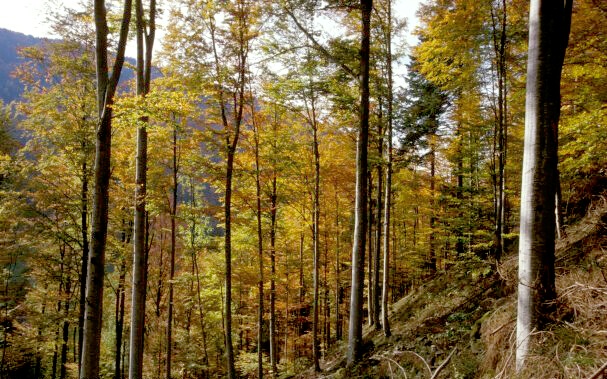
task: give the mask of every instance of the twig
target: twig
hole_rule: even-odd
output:
[[[424,364],[428,371],[430,375],[431,378],[433,374],[431,368],[427,362],[422,356],[417,353],[413,351],[410,351],[406,350],[408,351],[403,351],[403,353],[408,353],[413,355],[419,358]]]
[[[513,322],[516,321],[516,318],[512,318],[494,330],[489,333],[489,335],[493,335],[505,327],[509,325]]]
[[[388,360],[389,361],[388,363],[392,362],[396,364],[401,370],[403,373],[406,379],[408,378],[405,370],[399,363],[392,359],[388,357],[381,357]],[[392,373],[392,369],[390,364],[390,370]]]
[[[438,375],[446,366],[455,352],[456,352],[457,348],[454,348],[448,356],[436,369],[432,375],[430,379],[436,379]]]
[[[594,374],[587,378],[588,379],[597,379],[603,374],[607,371],[607,362],[605,362]]]

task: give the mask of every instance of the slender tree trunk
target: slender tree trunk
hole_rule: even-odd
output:
[[[133,249],[132,299],[131,322],[129,344],[129,379],[141,379],[143,370],[145,304],[147,285],[145,256],[147,251],[146,238],[147,234],[146,221],[147,163],[147,129],[145,125],[137,128],[136,186],[135,191],[135,203]],[[137,95],[143,97],[149,92],[150,84],[152,53],[155,35],[156,0],[150,0],[149,25],[149,33],[146,33],[144,19],[142,0],[135,0],[136,17],[137,51]],[[148,118],[144,117],[142,121],[147,124]]]
[[[319,319],[319,262],[320,258],[319,243],[320,200],[320,158],[318,136],[318,126],[316,122],[316,114],[314,96],[312,96],[312,118],[311,123],[313,135],[313,143],[314,165],[315,173],[314,177],[313,232],[313,253],[314,257],[313,280],[314,291],[313,308],[313,362],[315,372],[320,372],[319,357],[320,359],[320,350],[318,337]]]
[[[430,209],[431,214],[430,217],[430,225],[429,248],[428,270],[430,274],[434,274],[437,268],[436,259],[435,227],[436,219],[435,188],[436,154],[436,137],[433,133],[431,136],[431,143],[429,156],[430,156]]]
[[[368,182],[367,189],[368,210],[367,237],[367,249],[368,253],[367,274],[367,321],[369,326],[372,326],[374,320],[372,316],[373,312],[373,294],[374,290],[373,283],[373,265],[374,261],[373,256],[373,247],[374,249],[373,238],[374,212],[374,206],[372,198],[373,190],[373,184],[372,171],[368,169],[367,178]]]
[[[115,335],[114,378],[118,379],[122,378],[121,362],[122,354],[123,337],[125,305],[125,291],[126,269],[126,263],[123,257],[120,267],[120,273],[118,286],[116,291],[115,312]],[[123,237],[123,243],[126,243],[126,237]]]
[[[86,288],[89,249],[88,230],[88,183],[87,164],[84,158],[82,163],[81,194],[81,208],[82,250],[81,267],[79,281],[80,285],[79,292],[79,303],[78,326],[78,363],[80,368],[82,358],[81,356],[82,348],[85,306]],[[83,151],[84,149],[84,142],[83,144]]]
[[[175,126],[173,132],[173,146],[172,189],[172,198],[170,202],[171,230],[171,243],[170,260],[169,283],[169,291],[167,323],[167,335],[166,358],[166,379],[171,379],[172,351],[173,344],[172,337],[174,298],[174,283],[173,285],[175,270],[176,233],[177,194],[178,187],[177,178],[178,173],[177,154],[177,126]]]
[[[65,296],[66,300],[63,302],[64,308],[64,319],[62,327],[62,340],[60,362],[60,372],[59,379],[65,379],[67,374],[67,357],[68,353],[69,331],[69,300],[71,296],[71,281],[69,277],[66,280],[65,292]]]
[[[370,35],[370,23],[372,7],[372,0],[361,0],[361,17],[362,21],[360,67],[360,124],[357,141],[356,174],[356,191],[354,232],[352,256],[352,271],[349,330],[349,337],[347,359],[348,365],[352,365],[360,359],[362,355],[362,317],[364,274],[364,260],[366,240],[367,210],[366,182],[367,164],[367,151],[369,127],[369,69]]]
[[[271,267],[270,290],[270,361],[273,378],[277,377],[277,363],[276,328],[276,285],[275,281],[276,269],[276,252],[275,248],[276,228],[276,202],[277,198],[276,193],[276,188],[277,184],[276,179],[276,175],[274,172],[272,180],[271,210],[270,242],[270,255]]]
[[[103,286],[108,216],[111,143],[111,107],[123,64],[131,13],[131,0],[125,0],[117,53],[110,78],[108,67],[108,30],[105,4],[105,0],[94,0],[94,13],[96,32],[96,61],[98,118],[94,172],[95,186],[93,197],[91,244],[91,249],[88,262],[85,311],[80,379],[98,379],[101,335],[103,314],[102,306],[103,302]]]
[[[277,155],[276,147],[277,143],[277,121],[275,118],[273,125],[273,131],[274,135],[272,143],[273,144],[272,165],[272,189],[270,201],[270,256],[271,266],[270,289],[270,361],[272,373],[272,377],[276,378],[278,374],[277,367],[278,362],[276,336],[277,332],[276,317],[276,285],[275,281],[276,277],[276,227],[277,205]]]
[[[342,291],[340,278],[341,270],[340,251],[341,253],[341,236],[339,210],[339,198],[337,189],[335,189],[335,205],[336,209],[335,218],[335,227],[336,231],[335,242],[335,297],[335,319],[336,317],[335,326],[336,340],[342,340],[342,321],[340,307],[342,298],[341,291]]]
[[[383,173],[383,166],[380,162],[377,167],[377,196],[376,200],[377,212],[377,218],[375,224],[375,248],[373,254],[374,265],[373,282],[373,312],[371,316],[376,330],[381,330],[380,315],[380,259],[382,239],[382,215]],[[380,115],[378,125],[378,157],[383,160],[384,132],[382,125],[381,104],[380,105]]]
[[[304,269],[303,257],[304,247],[304,242],[305,234],[302,229],[300,236],[299,262],[299,304],[298,308],[299,310],[298,314],[300,322],[298,326],[298,336],[301,336],[303,331],[303,327],[300,320],[303,320],[303,307],[305,295]],[[305,212],[305,206],[303,211]]]
[[[382,290],[382,326],[386,337],[391,336],[391,331],[388,316],[389,263],[390,253],[390,233],[391,211],[392,183],[392,161],[393,147],[392,143],[393,125],[393,89],[392,66],[392,51],[391,47],[392,29],[392,25],[391,8],[392,0],[387,0],[387,23],[388,27],[386,35],[387,55],[387,70],[388,102],[387,107],[388,117],[387,138],[388,148],[387,155],[386,176],[384,206],[384,220],[383,227],[384,231],[383,238],[383,267]]]
[[[261,203],[261,182],[260,175],[261,171],[259,153],[259,126],[256,122],[255,115],[255,105],[254,101],[251,106],[252,120],[254,131],[255,155],[256,200],[257,237],[258,247],[258,309],[257,349],[258,357],[258,378],[263,379],[263,354],[262,350],[263,336],[264,295],[264,273],[263,250],[262,210]],[[251,98],[253,98],[251,89]]]
[[[555,233],[555,190],[554,183],[558,182],[557,158],[558,146],[558,124],[560,113],[560,83],[562,66],[568,41],[571,18],[572,0],[568,0],[564,3],[547,0],[532,0],[530,5],[529,28],[529,42],[526,95],[525,136],[520,220],[518,308],[517,317],[517,339],[516,362],[517,371],[522,369],[529,350],[529,341],[534,330],[543,328],[550,314],[554,312],[556,295],[554,263]]]
[[[496,70],[498,83],[498,93],[496,122],[497,126],[497,161],[496,206],[495,213],[496,223],[494,236],[495,244],[495,258],[499,261],[503,255],[504,251],[504,240],[503,240],[505,216],[505,186],[506,128],[506,69],[506,48],[507,38],[506,34],[507,16],[506,0],[502,0],[500,8],[496,10],[492,9],[493,33],[494,50],[496,57]]]

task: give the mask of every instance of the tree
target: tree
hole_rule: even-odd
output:
[[[362,357],[362,319],[364,272],[364,260],[366,240],[367,210],[367,192],[366,186],[368,137],[369,133],[369,71],[370,39],[370,24],[372,5],[372,0],[361,0],[361,19],[362,23],[360,57],[360,106],[359,112],[360,122],[357,139],[356,176],[355,217],[352,257],[352,270],[348,348],[347,361],[350,366]]]
[[[144,343],[145,302],[147,286],[145,257],[146,251],[146,197],[147,175],[147,126],[148,118],[144,116],[141,120],[142,125],[137,128],[137,147],[136,170],[135,205],[133,247],[132,303],[129,347],[129,379],[138,379],[142,378]],[[144,20],[142,0],[135,0],[137,44],[137,60],[136,89],[137,95],[143,99],[149,91],[150,87],[152,53],[155,35],[156,0],[151,0],[150,4],[148,32]]]
[[[560,83],[562,67],[568,42],[571,21],[572,1],[558,2],[542,0],[532,0],[530,5],[528,62],[527,69],[525,132],[521,197],[520,224],[516,363],[517,371],[522,369],[529,350],[529,342],[533,331],[544,327],[555,307],[556,294],[555,279],[555,188],[558,178],[557,164],[558,160],[558,125],[560,114]]]
[[[111,148],[111,131],[113,98],[115,94],[123,64],[132,6],[131,0],[125,0],[118,45],[114,63],[110,75],[108,67],[108,35],[107,14],[104,0],[94,0],[94,13],[96,33],[97,106],[98,110],[94,177],[95,185],[93,199],[91,242],[87,273],[86,299],[82,353],[82,364],[80,372],[80,379],[97,379],[99,375],[99,364],[102,320],[103,318],[103,294],[105,253],[107,234]]]

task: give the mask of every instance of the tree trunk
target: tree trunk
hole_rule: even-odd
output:
[[[258,357],[258,378],[263,379],[263,355],[262,351],[263,335],[264,294],[264,282],[263,241],[261,195],[261,186],[260,173],[261,171],[259,155],[259,125],[257,125],[255,118],[255,104],[252,99],[251,109],[252,117],[252,122],[254,130],[255,160],[256,195],[256,209],[257,231],[258,253],[258,309],[257,349]],[[253,98],[251,90],[251,98]]]
[[[555,309],[556,292],[554,263],[555,233],[555,185],[557,181],[558,124],[560,113],[560,82],[562,66],[567,45],[571,20],[572,0],[568,0],[564,3],[545,0],[532,0],[530,5],[529,28],[529,44],[527,74],[525,127],[522,188],[521,195],[519,258],[519,270],[516,365],[517,371],[522,369],[529,350],[529,341],[534,330],[543,328],[549,316]]]
[[[135,191],[135,199],[133,261],[131,313],[131,322],[129,344],[129,379],[141,379],[143,370],[144,334],[145,310],[145,302],[147,286],[145,257],[147,248],[146,243],[147,230],[146,225],[147,159],[147,129],[145,125],[137,128],[136,186]],[[135,0],[136,17],[137,51],[137,69],[136,84],[138,96],[145,97],[149,91],[150,83],[152,54],[155,32],[156,0],[150,0],[149,25],[149,33],[146,33],[142,0]],[[147,123],[148,119],[145,117],[141,120]]]
[[[429,152],[430,160],[430,197],[431,195],[430,204],[430,224],[429,247],[428,269],[430,274],[434,274],[437,270],[435,245],[435,225],[436,221],[435,186],[436,177],[435,179],[436,163],[436,134],[430,136],[431,140],[430,153]]]
[[[367,226],[367,249],[368,253],[367,272],[367,321],[369,326],[372,326],[374,320],[372,316],[373,312],[373,294],[374,290],[373,283],[373,262],[374,264],[373,253],[374,248],[373,239],[374,209],[372,197],[373,191],[373,184],[372,171],[368,169],[367,176],[368,183],[367,186],[368,215]]]
[[[320,359],[320,350],[318,337],[319,319],[319,262],[320,258],[319,243],[320,199],[320,156],[318,142],[318,126],[316,122],[315,103],[314,95],[312,98],[312,120],[310,120],[313,134],[313,147],[315,175],[314,178],[314,185],[313,224],[313,253],[314,257],[313,270],[313,284],[314,288],[313,311],[313,363],[315,372],[320,372],[319,357]]]
[[[126,263],[123,257],[120,267],[120,273],[118,286],[116,291],[115,312],[115,352],[114,361],[115,365],[114,370],[114,379],[121,379],[122,377],[121,362],[122,354],[123,337],[125,305],[125,290],[126,268]],[[123,239],[123,243],[127,243],[126,236]]]
[[[340,279],[341,267],[340,255],[341,247],[341,236],[339,212],[339,196],[336,188],[335,193],[335,205],[336,209],[335,218],[335,227],[336,231],[335,242],[335,298],[335,326],[336,340],[342,340],[342,321],[340,308],[342,297],[341,293],[342,291]]]
[[[377,167],[377,196],[376,200],[377,214],[375,224],[375,248],[373,254],[374,265],[373,282],[373,311],[371,316],[373,319],[373,324],[376,330],[381,330],[380,315],[380,259],[382,239],[382,215],[383,173],[383,166],[380,162]],[[380,105],[380,115],[378,125],[378,157],[383,160],[383,147],[384,143],[383,138],[384,131],[382,125],[381,102]]]
[[[356,187],[354,233],[352,256],[352,270],[349,333],[347,360],[348,365],[352,365],[362,357],[362,318],[364,271],[364,260],[366,240],[367,212],[366,176],[367,170],[367,156],[369,125],[369,63],[370,41],[370,22],[372,7],[372,0],[361,0],[361,17],[362,21],[360,67],[360,124],[357,141],[356,174]]]
[[[89,249],[88,230],[88,183],[87,164],[85,159],[83,159],[82,167],[81,202],[82,255],[80,276],[79,277],[80,286],[79,291],[79,303],[78,326],[78,363],[80,368],[82,358],[81,356],[82,348],[85,306],[86,288]]]
[[[171,243],[170,260],[169,283],[169,291],[167,325],[166,367],[166,379],[171,379],[172,351],[173,343],[172,338],[173,310],[174,306],[173,302],[174,298],[174,285],[175,263],[176,241],[176,224],[177,202],[177,192],[178,188],[177,177],[178,173],[177,154],[177,126],[175,126],[173,132],[173,158],[172,177],[173,181],[172,186],[172,198],[170,202],[171,230]]]
[[[270,232],[270,254],[271,266],[270,289],[270,361],[273,379],[277,377],[277,366],[278,360],[277,356],[276,329],[276,286],[275,282],[276,274],[276,226],[277,204],[277,177],[276,158],[277,130],[276,119],[273,126],[274,129],[273,150],[272,158],[273,162],[272,173],[272,191],[270,201],[270,215],[271,219]]]
[[[391,211],[392,183],[392,161],[393,147],[392,143],[393,125],[393,103],[392,52],[391,48],[392,26],[391,8],[392,0],[387,0],[387,17],[388,29],[386,34],[387,56],[387,68],[388,102],[387,107],[388,117],[387,138],[388,148],[387,155],[386,176],[384,206],[384,220],[383,227],[384,231],[383,240],[383,267],[382,290],[382,326],[386,337],[391,336],[391,331],[388,316],[389,265],[390,249],[390,233]]]
[[[94,169],[95,185],[93,197],[93,203],[91,241],[91,249],[88,263],[84,325],[80,379],[98,379],[101,335],[103,314],[102,308],[105,253],[107,234],[111,146],[111,118],[113,99],[124,60],[124,53],[127,39],[131,13],[131,0],[125,0],[118,47],[110,77],[108,73],[108,30],[104,0],[94,0],[94,12],[96,32],[96,59],[98,122],[96,142],[95,165]]]

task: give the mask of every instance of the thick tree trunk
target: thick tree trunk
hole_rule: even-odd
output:
[[[547,0],[532,0],[530,5],[528,65],[527,70],[526,103],[524,150],[520,217],[519,270],[516,365],[518,371],[522,368],[529,350],[529,344],[532,332],[543,327],[549,316],[555,309],[556,292],[554,263],[555,233],[555,185],[557,181],[558,124],[560,113],[560,81],[562,65],[568,40],[571,15],[572,0],[568,0],[564,3]]]
[[[364,271],[364,260],[366,240],[367,212],[366,178],[367,168],[367,157],[369,125],[369,69],[370,35],[370,23],[372,7],[372,0],[361,0],[361,17],[362,21],[360,67],[360,124],[357,141],[355,218],[352,257],[352,270],[349,333],[347,360],[348,365],[352,365],[362,357],[362,318]]]

